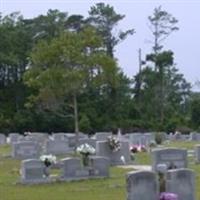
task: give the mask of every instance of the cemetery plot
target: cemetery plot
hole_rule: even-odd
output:
[[[167,172],[166,179],[166,192],[170,192],[175,193],[178,195],[178,199],[185,200],[196,200],[195,195],[195,178],[194,171],[187,169],[176,169],[174,170],[170,170]]]
[[[109,145],[108,141],[98,141],[96,147],[96,155],[99,156],[108,157],[111,165],[122,165],[130,163],[131,161],[129,147],[129,142],[127,141],[120,141],[121,144],[119,150],[115,151],[112,150],[109,146]],[[123,161],[122,159],[123,157]]]
[[[23,159],[38,158],[40,156],[41,152],[41,148],[39,144],[35,142],[27,141],[23,141],[25,142],[17,142],[12,144],[12,157],[18,159]]]
[[[43,162],[39,160],[35,159],[29,159],[31,160],[26,160],[22,161],[21,168],[21,183],[27,184],[34,184],[45,183],[50,182],[50,179],[44,175],[45,166]]]
[[[151,156],[152,154],[152,167],[153,171],[157,171],[157,166],[160,164],[166,164],[167,166],[167,168],[186,168],[187,166],[187,150],[185,149],[169,148],[166,148],[162,149],[155,149],[153,150]]]
[[[6,136],[4,134],[0,134],[0,145],[2,145],[6,144],[7,140],[6,142]]]
[[[132,172],[128,173],[126,178],[127,186],[127,200],[154,200],[158,199],[159,195],[158,187],[158,183],[156,175],[154,172],[146,171],[143,171],[139,172]]]

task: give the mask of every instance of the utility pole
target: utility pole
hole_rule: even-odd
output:
[[[141,48],[139,48],[138,52],[139,66],[139,74],[141,74],[142,66],[141,52]]]
[[[141,52],[141,48],[139,48],[138,53],[138,58],[139,66],[138,81],[138,101],[140,102],[141,101],[141,97],[140,93],[141,89],[142,77],[141,70],[142,72],[142,63]]]

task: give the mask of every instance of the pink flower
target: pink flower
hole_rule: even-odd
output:
[[[131,145],[130,147],[130,151],[133,153],[140,152],[146,152],[146,147],[143,145]]]
[[[178,200],[178,195],[173,193],[164,192],[160,194],[160,196],[159,200]]]

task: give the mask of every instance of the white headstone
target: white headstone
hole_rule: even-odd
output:
[[[155,149],[151,152],[152,154],[152,169],[155,171],[157,171],[157,166],[160,164],[166,164],[168,168],[168,169],[173,168],[186,168],[187,166],[187,151],[186,149],[170,148],[166,148],[162,149]]]
[[[48,140],[47,142],[46,140],[45,147],[45,153],[47,154],[51,154],[55,155],[64,154],[68,153],[69,149],[68,141],[62,140]]]
[[[155,173],[150,171],[139,171],[135,172],[130,172],[128,173],[126,178],[127,186],[127,200],[155,200],[159,199],[158,182],[157,178]]]
[[[195,178],[194,171],[193,171],[189,169],[174,169],[176,170],[171,170],[167,172],[166,179],[166,192],[170,192],[175,193],[178,195],[178,199],[183,200],[196,200],[195,195]]]
[[[44,183],[50,180],[44,176],[44,170],[45,166],[43,162],[37,159],[30,159],[28,160],[23,160],[21,166],[21,182],[24,183],[36,184],[40,183]]]
[[[24,159],[39,158],[39,157],[41,153],[41,149],[38,143],[34,142],[26,141],[22,141],[24,142],[17,142],[12,144],[12,157],[18,159]]]

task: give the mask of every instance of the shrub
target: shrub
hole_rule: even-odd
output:
[[[157,144],[162,144],[163,140],[163,133],[159,132],[156,132],[155,135],[155,140]]]

